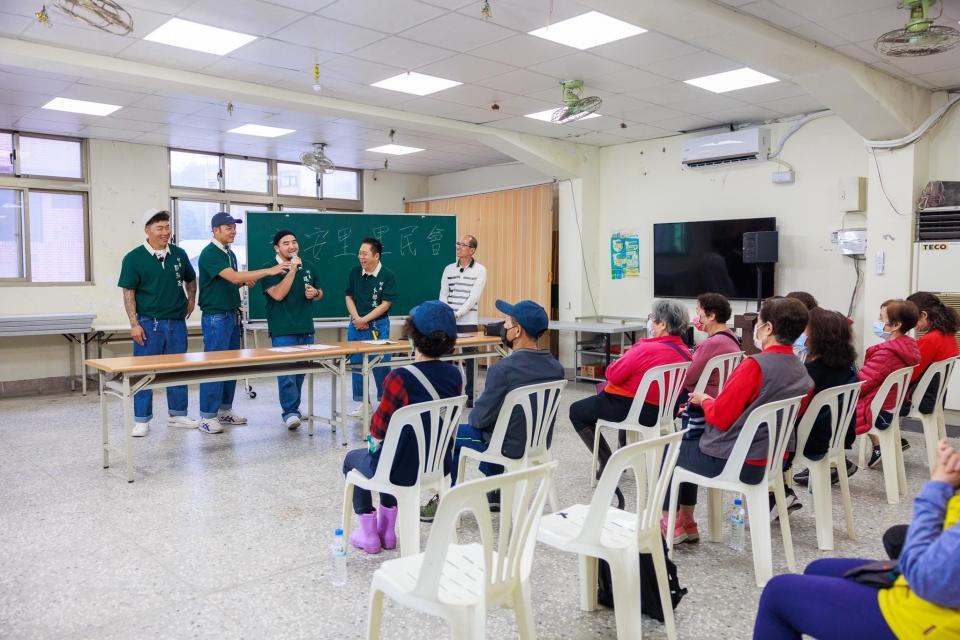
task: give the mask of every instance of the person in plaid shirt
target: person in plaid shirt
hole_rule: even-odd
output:
[[[394,369],[386,376],[383,386],[383,397],[371,421],[369,447],[348,452],[344,459],[343,470],[344,475],[354,469],[366,477],[372,477],[378,467],[382,443],[386,436],[393,413],[401,407],[436,399],[456,397],[463,393],[464,381],[460,369],[437,358],[452,352],[457,335],[455,315],[451,307],[437,299],[423,303],[412,309],[404,327],[404,333],[411,341],[415,350],[414,372],[407,367]],[[353,506],[361,525],[350,534],[350,544],[372,554],[379,553],[382,548],[394,550],[397,542],[395,528],[397,513],[397,501],[392,495],[380,494],[380,506],[375,512],[370,491],[355,486],[353,496]],[[419,472],[419,457],[416,438],[409,428],[399,439],[390,480],[401,486],[413,486]],[[426,387],[420,376],[430,387]]]

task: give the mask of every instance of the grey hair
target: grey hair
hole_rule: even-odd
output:
[[[652,314],[652,320],[665,323],[667,327],[667,332],[671,335],[680,335],[686,330],[689,324],[689,315],[685,306],[674,300],[656,300],[653,305]]]

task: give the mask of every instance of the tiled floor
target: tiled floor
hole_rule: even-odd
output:
[[[310,439],[305,428],[291,434],[280,424],[275,385],[260,380],[255,401],[239,394],[235,410],[251,419],[249,426],[231,428],[216,436],[169,428],[156,419],[149,437],[135,441],[136,483],[124,481],[122,460],[106,471],[100,466],[98,397],[73,395],[0,400],[0,638],[356,638],[364,635],[369,577],[383,559],[397,556],[397,551],[369,557],[357,551],[349,554],[347,587],[331,587],[327,560],[332,529],[337,525],[342,501],[342,449],[324,426]],[[749,552],[736,554],[722,545],[703,542],[681,547],[676,555],[681,583],[691,591],[676,611],[681,638],[749,638],[758,598]],[[536,550],[533,599],[540,638],[615,638],[613,611],[585,613],[578,610],[576,559],[541,545]],[[836,555],[880,557],[880,536],[887,526],[909,520],[909,500],[895,507],[885,504],[880,471],[862,470],[852,478],[858,541],[848,541],[841,532],[842,513],[835,508]],[[568,404],[591,390],[568,386],[554,445],[560,499],[563,504],[589,501],[588,454],[566,420]],[[384,638],[449,637],[443,625],[387,603]],[[801,567],[818,556],[809,496],[800,495],[805,507],[791,516],[796,554]],[[913,447],[905,454],[911,496],[926,476],[922,438],[911,432]],[[499,611],[488,617],[488,638],[508,638],[517,635],[511,611]],[[777,571],[786,571],[776,526],[773,560]],[[646,620],[644,631],[649,638],[665,638],[661,624]],[[359,428],[350,430],[351,447],[358,446]],[[191,389],[191,410],[196,410],[196,389]]]

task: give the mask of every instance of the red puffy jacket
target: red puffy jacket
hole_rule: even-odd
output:
[[[890,373],[902,368],[916,366],[920,360],[920,352],[916,341],[907,335],[869,347],[866,352],[863,366],[858,373],[858,379],[863,382],[856,410],[856,433],[860,435],[867,432],[873,426],[874,420],[870,406],[878,390]],[[895,396],[891,391],[882,406],[885,411],[891,409],[895,402]]]

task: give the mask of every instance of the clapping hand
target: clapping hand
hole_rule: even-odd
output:
[[[953,449],[948,443],[945,438],[938,443],[936,461],[931,478],[935,481],[946,482],[956,489],[960,487],[960,453]]]
[[[689,403],[699,405],[706,399],[712,399],[709,395],[702,393],[692,393],[689,397]]]

